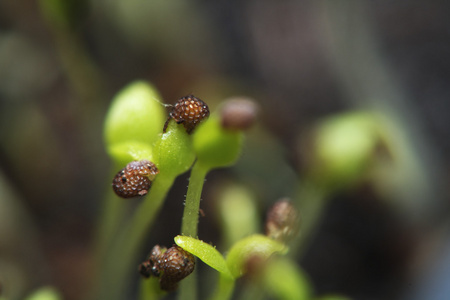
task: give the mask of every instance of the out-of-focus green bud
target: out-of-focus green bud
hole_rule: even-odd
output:
[[[161,137],[155,144],[153,148],[153,153],[154,161],[161,173],[163,173],[176,176],[185,172],[194,164],[195,156],[192,146],[191,138],[182,125],[175,122],[169,122],[166,132]]]
[[[242,186],[234,185],[230,185],[223,190],[219,197],[219,206],[221,219],[223,223],[222,229],[223,227],[227,247],[230,246],[239,240],[258,231],[259,224],[257,211],[254,196],[249,190]]]
[[[142,81],[137,81],[129,85],[119,92],[113,100],[106,117],[105,123],[104,134],[107,150],[113,159],[117,162],[128,162],[137,159],[149,159],[149,157],[140,157],[151,153],[151,146],[157,139],[162,130],[165,117],[165,108],[157,101],[161,98],[155,88],[147,83]]]
[[[36,291],[26,299],[29,300],[58,300],[62,299],[59,293],[52,287],[43,287]]]
[[[309,174],[315,182],[331,188],[338,188],[347,186],[353,184],[362,176],[372,161],[375,153],[380,144],[379,121],[376,115],[368,112],[353,112],[343,114],[326,119],[319,123],[312,133],[311,144],[306,143],[303,147],[308,147],[305,162],[307,166]]]
[[[229,269],[234,278],[237,278],[241,276],[246,272],[248,267],[254,260],[263,261],[267,260],[271,255],[277,252],[282,253],[282,254],[287,252],[287,247],[283,244],[276,241],[264,235],[256,234],[243,239],[234,244],[227,255],[226,260]]]
[[[243,137],[243,133],[238,130],[232,130],[224,129],[221,125],[221,121],[217,113],[201,124],[199,126],[193,133],[193,146],[198,159],[198,163],[205,167],[210,169],[228,166],[236,162],[241,152]]]

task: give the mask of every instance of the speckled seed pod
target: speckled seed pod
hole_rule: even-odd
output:
[[[134,161],[130,163],[124,168],[114,177],[112,185],[113,189],[117,195],[124,198],[128,198],[137,196],[141,196],[146,195],[151,185],[152,181],[159,172],[156,166],[151,162],[147,160],[143,160],[141,161]]]
[[[298,212],[291,202],[287,199],[282,199],[277,201],[268,212],[267,217],[265,229],[267,236],[274,239],[282,242],[286,242],[292,239],[298,231],[299,227],[299,216]]]
[[[139,272],[143,277],[148,278],[151,276],[159,277],[161,272],[160,267],[161,263],[162,255],[167,249],[167,248],[157,245],[152,248],[152,250],[148,256],[146,261],[142,262],[139,266],[138,268]]]
[[[200,122],[208,117],[210,113],[207,104],[198,98],[192,95],[188,95],[179,99],[172,109],[170,113],[169,117],[164,126],[163,132],[165,132],[167,128],[170,119],[174,119],[178,124],[182,123],[188,133],[190,134]]]
[[[170,291],[175,290],[179,281],[183,279],[193,272],[195,265],[195,261],[194,257],[191,253],[187,252],[178,246],[175,245],[162,254],[161,259],[160,269],[162,270],[162,275],[160,281],[160,285],[162,290]]]

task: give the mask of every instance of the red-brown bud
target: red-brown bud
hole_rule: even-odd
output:
[[[113,180],[112,186],[115,193],[119,196],[124,198],[128,198],[138,196],[142,196],[146,194],[151,186],[152,181],[159,172],[156,166],[151,162],[147,160],[142,160],[140,161],[135,161],[131,162],[116,175]]]
[[[286,242],[293,238],[298,231],[299,227],[299,214],[295,207],[293,206],[292,202],[287,199],[282,199],[277,201],[268,212],[267,217],[265,229],[267,236],[274,239],[282,242]]]
[[[173,119],[179,124],[183,124],[186,130],[186,132],[190,134],[201,121],[209,117],[210,112],[207,104],[200,99],[192,95],[188,95],[179,99],[170,112],[169,117],[164,126],[163,132],[165,132],[167,128],[169,120]]]
[[[190,253],[184,250],[178,246],[173,246],[164,253],[161,258],[161,263],[160,267],[163,272],[160,281],[160,285],[163,290],[175,290],[179,281],[183,279],[192,273],[194,269],[195,265],[195,260],[194,256]]]
[[[162,290],[168,291],[172,291],[176,289],[179,281],[183,279],[193,272],[195,265],[195,259],[192,254],[175,245],[168,249],[162,248],[157,244],[152,250],[146,261],[145,261],[139,265],[139,273],[146,278],[151,276],[160,277],[160,286]]]
[[[254,101],[249,98],[234,98],[227,101],[223,106],[221,110],[221,124],[224,128],[231,129],[244,130],[250,128],[254,123],[257,117],[258,111],[259,110],[257,105]]]

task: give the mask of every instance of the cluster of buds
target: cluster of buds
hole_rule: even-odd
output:
[[[157,245],[156,244],[151,251],[146,260],[139,265],[139,271],[142,276],[146,278],[153,276],[158,277],[159,279],[161,289],[167,291],[172,291],[176,290],[179,281],[185,278],[193,272],[195,265],[195,260],[192,254],[175,245],[168,249]]]
[[[137,196],[143,196],[147,194],[155,177],[159,172],[159,171],[155,164],[147,160],[129,162],[127,166],[117,173],[113,180],[112,185],[114,192],[119,196],[123,198],[129,198]],[[174,119],[177,124],[183,124],[188,134],[191,134],[195,127],[204,120],[209,117],[209,109],[206,103],[192,95],[188,95],[179,99],[172,109],[162,131],[165,132],[168,126],[170,120]]]

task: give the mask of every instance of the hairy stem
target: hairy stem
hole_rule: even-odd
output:
[[[184,211],[182,221],[181,233],[186,236],[197,237],[198,222],[200,205],[201,195],[205,178],[208,171],[208,169],[197,162],[192,169],[186,198]],[[197,299],[197,282],[196,271],[180,283],[179,300],[192,300]]]
[[[186,199],[182,223],[181,233],[186,236],[197,237],[198,220],[200,204],[201,196],[202,191],[204,182],[208,169],[197,162],[193,167],[191,172],[191,176],[189,180],[189,184]]]

